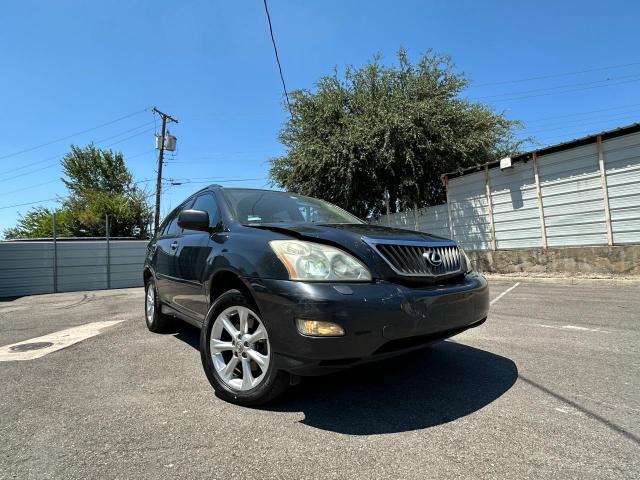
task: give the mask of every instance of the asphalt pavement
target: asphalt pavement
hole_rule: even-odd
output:
[[[0,301],[0,347],[97,322],[119,321],[66,348],[26,361],[0,361],[0,478],[149,478],[285,479],[564,478],[640,478],[640,284],[614,284],[601,282],[550,284],[492,280],[491,293],[494,302],[487,323],[420,352],[328,376],[306,379],[271,405],[256,409],[235,406],[216,399],[200,365],[197,329],[180,324],[172,334],[151,334],[143,323],[143,289],[66,293]]]

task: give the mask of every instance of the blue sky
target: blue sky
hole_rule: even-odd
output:
[[[276,137],[287,115],[282,106],[282,92],[261,0],[136,1],[60,0],[53,2],[23,0],[5,3],[0,21],[1,95],[0,136],[0,230],[14,225],[19,213],[26,213],[31,206],[4,207],[66,195],[57,159],[74,143],[84,146],[91,141],[122,151],[138,182],[155,178],[156,153],[153,149],[154,116],[149,112],[134,113],[154,105],[178,118],[181,124],[170,128],[178,138],[178,150],[169,157],[163,174],[166,179],[192,179],[192,183],[165,189],[162,212],[205,184],[193,182],[214,179],[223,184],[262,187],[267,183],[268,159],[284,152]],[[554,1],[517,2],[503,1],[300,1],[270,0],[270,9],[288,89],[311,88],[319,77],[345,65],[361,65],[379,51],[388,63],[403,45],[414,59],[428,48],[451,55],[460,69],[473,80],[466,96],[482,99],[507,115],[525,121],[529,132],[546,145],[640,120],[640,43],[638,2]],[[32,148],[131,114],[128,118],[44,147]],[[141,183],[151,191],[154,182]],[[55,200],[41,203],[53,207]]]

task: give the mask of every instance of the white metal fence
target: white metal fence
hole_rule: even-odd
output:
[[[640,243],[640,133],[636,132],[609,138],[593,137],[590,143],[581,142],[572,147],[550,149],[538,156],[534,152],[528,160],[514,162],[512,169],[488,168],[448,179],[448,204],[383,216],[374,223],[423,231],[453,238],[465,249],[473,250],[506,249]]]
[[[133,287],[142,285],[142,271],[147,242],[143,240],[56,241],[0,242],[0,297],[5,297],[70,291]]]

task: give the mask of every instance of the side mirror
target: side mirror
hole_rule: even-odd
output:
[[[178,219],[178,226],[183,229],[201,231],[209,232],[212,231],[209,222],[209,216],[207,212],[202,210],[187,209],[180,212]]]

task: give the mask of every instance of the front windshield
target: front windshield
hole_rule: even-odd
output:
[[[312,223],[335,224],[359,224],[364,222],[340,208],[327,202],[313,198],[290,193],[264,190],[238,189],[224,189],[223,191],[233,210],[235,216],[242,224],[263,223]]]

